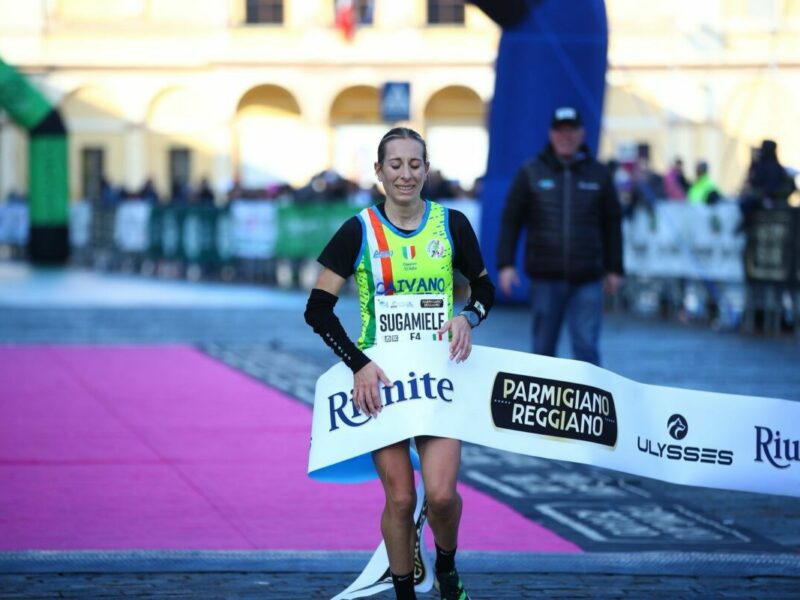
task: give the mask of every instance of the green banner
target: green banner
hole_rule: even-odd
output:
[[[62,134],[52,135],[31,135],[29,139],[29,170],[30,222],[32,226],[52,226],[65,225],[68,221],[68,200],[67,141],[66,136]]]
[[[51,110],[51,105],[41,94],[26,81],[24,77],[8,64],[0,60],[0,107],[7,111],[12,119],[25,129],[30,129],[37,125]]]
[[[316,258],[332,236],[347,219],[358,213],[361,209],[342,202],[334,203],[280,206],[278,213],[278,235],[275,254],[280,257],[291,258]]]
[[[152,209],[150,219],[150,243],[148,255],[156,259],[167,259],[176,260],[181,258],[181,241],[183,211],[177,208],[160,206]]]
[[[221,263],[232,261],[234,254],[232,228],[233,230],[233,224],[230,212],[227,208],[217,212],[215,223],[215,243],[216,259]]]
[[[186,209],[182,224],[182,246],[184,259],[188,262],[203,265],[218,263],[220,259],[220,249],[217,245],[222,241],[218,237],[218,221],[225,214],[213,207],[203,206],[201,207],[190,207]],[[222,248],[223,253],[228,249]]]
[[[206,206],[158,206],[151,211],[149,224],[150,242],[147,254],[154,259],[181,260],[190,264],[211,265],[229,261],[232,257],[230,237],[230,219],[228,211]]]

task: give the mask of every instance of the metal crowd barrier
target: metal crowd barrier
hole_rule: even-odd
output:
[[[624,225],[626,280],[621,294],[608,303],[610,309],[707,324],[714,327],[775,335],[788,328],[800,334],[800,211],[788,209],[752,213],[745,228],[736,202],[726,202],[710,207],[664,201],[656,205],[652,211],[637,211]],[[101,270],[126,272],[159,277],[260,282],[287,288],[310,288],[318,275],[317,255],[340,225],[362,208],[342,200],[311,204],[294,202],[289,199],[270,201],[234,200],[225,208],[203,205],[155,205],[134,198],[112,207],[79,202],[72,205],[70,228],[73,263]],[[25,204],[0,204],[0,258],[23,258],[27,230]],[[480,226],[480,207],[476,202],[447,202],[464,211],[476,229]]]
[[[797,332],[800,328],[800,209],[776,209],[755,212],[747,219],[745,231],[747,240],[744,255],[744,264],[747,283],[747,297],[743,330],[750,332],[760,330],[769,335],[777,335],[783,328],[791,327]]]
[[[282,287],[311,287],[317,276],[316,257],[341,224],[360,209],[344,201],[321,204],[299,204],[283,201],[234,200],[225,208],[203,205],[153,205],[141,200],[127,200],[112,208],[100,206],[89,207],[87,217],[72,220],[71,238],[82,241],[73,245],[73,263],[101,270],[118,271],[170,278],[240,280],[278,285]],[[79,202],[82,215],[89,204]]]

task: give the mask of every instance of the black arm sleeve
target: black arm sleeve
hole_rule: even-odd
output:
[[[516,249],[522,227],[527,221],[525,217],[526,203],[530,189],[526,164],[517,172],[507,195],[502,215],[497,250],[497,268],[501,269],[515,264]]]
[[[354,373],[370,362],[369,358],[359,349],[347,335],[334,310],[338,297],[324,290],[313,288],[310,294],[304,315],[306,321],[323,340],[343,361]]]
[[[453,265],[468,279],[470,286],[470,297],[464,309],[476,313],[481,321],[485,319],[494,302],[495,294],[495,288],[487,273],[482,275],[485,268],[478,241],[473,229],[465,215],[459,211],[449,209],[449,223],[454,249]]]

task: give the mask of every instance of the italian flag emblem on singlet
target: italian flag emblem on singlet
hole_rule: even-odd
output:
[[[406,260],[410,260],[415,258],[416,254],[415,245],[411,245],[409,246],[402,246],[402,252],[403,256]]]

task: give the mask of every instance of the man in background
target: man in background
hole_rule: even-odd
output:
[[[591,156],[589,149],[585,144],[581,118],[575,107],[563,106],[554,111],[549,132],[549,141],[539,155],[524,163],[517,173],[508,192],[502,217],[498,248],[499,287],[506,296],[520,281],[515,264],[516,248],[523,229],[528,230],[525,251],[525,270],[531,281],[534,353],[555,357],[562,324],[566,323],[570,334],[573,357],[600,365],[599,343],[603,310],[603,292],[616,293],[621,283],[623,272],[621,218],[621,208],[608,170]]]

